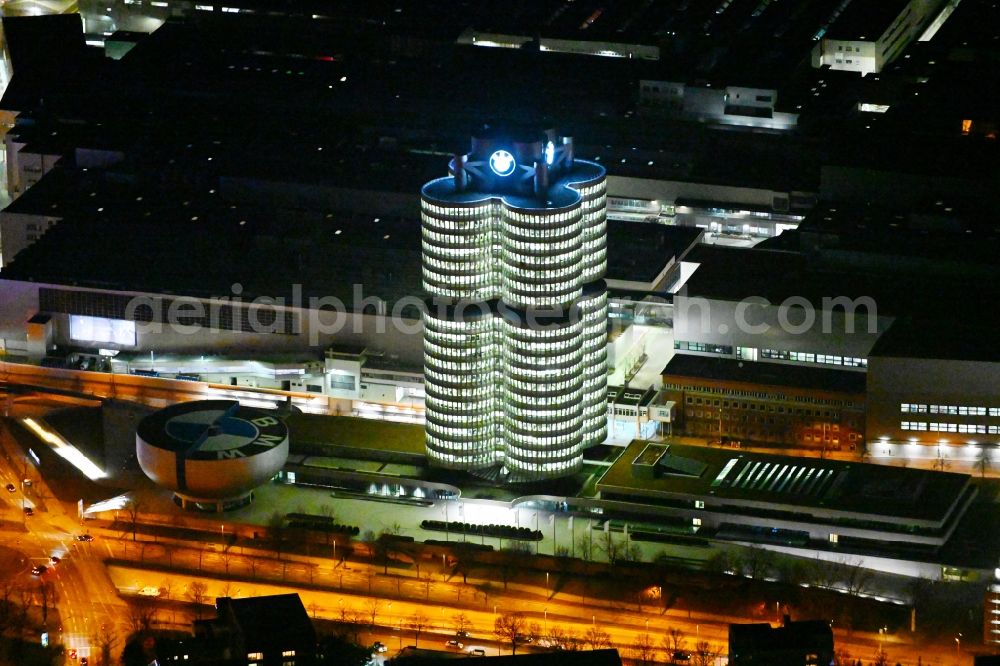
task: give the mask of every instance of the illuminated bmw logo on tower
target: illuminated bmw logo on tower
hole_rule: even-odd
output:
[[[506,150],[501,149],[494,152],[489,159],[489,164],[492,171],[497,175],[503,177],[509,176],[515,171],[516,163],[512,154]]]

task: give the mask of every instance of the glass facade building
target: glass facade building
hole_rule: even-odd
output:
[[[605,171],[599,164],[574,159],[572,139],[548,130],[517,139],[487,131],[473,139],[470,153],[453,157],[448,176],[426,183],[422,192],[423,287],[430,297],[424,316],[426,411],[426,445],[429,459],[438,466],[471,471],[500,467],[500,477],[513,481],[530,481],[572,474],[581,468],[584,448],[603,442],[607,434],[606,402],[607,370],[606,209]]]

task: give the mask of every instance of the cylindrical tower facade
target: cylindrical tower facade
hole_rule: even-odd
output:
[[[582,297],[578,302],[583,324],[583,371],[584,375],[583,398],[583,447],[588,448],[602,443],[607,437],[607,326],[608,298],[606,284],[602,279],[585,285]]]
[[[583,220],[579,203],[565,208],[542,210],[513,209],[507,206],[501,206],[500,231],[502,254],[501,299],[512,308],[568,308],[580,297],[582,285],[583,259],[582,237]]]
[[[423,285],[432,298],[423,320],[425,333],[426,445],[429,459],[438,466],[473,471],[501,464],[500,477],[513,481],[531,481],[573,474],[581,469],[584,449],[606,439],[606,352],[607,290],[602,278],[606,269],[605,170],[598,164],[574,159],[572,141],[551,131],[513,139],[489,131],[473,139],[471,153],[455,156],[450,166],[451,176],[428,182],[422,190]]]
[[[573,307],[572,313],[548,320],[522,311],[504,310],[500,328],[504,341],[501,365],[505,466],[522,479],[531,480],[567,475],[579,471],[582,465],[584,376],[583,369],[583,324],[580,311]]]
[[[493,202],[483,201],[467,204],[422,199],[422,272],[424,290],[436,296],[487,300],[498,297],[497,275],[499,271],[494,258],[494,245]]]
[[[495,318],[489,304],[468,303],[444,307],[431,302],[424,313],[424,364],[426,399],[426,439],[427,455],[436,465],[449,468],[470,470],[488,467],[497,461],[497,447],[498,421],[495,416],[497,398],[495,387],[498,380],[499,350],[495,342]]]
[[[573,185],[582,198],[583,231],[582,235],[583,265],[582,279],[585,284],[605,277],[607,266],[607,232],[606,209],[606,179],[602,176],[598,179]]]

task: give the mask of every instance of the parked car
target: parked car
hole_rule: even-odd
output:
[[[23,508],[23,512],[25,516],[33,516],[34,512],[32,507],[27,506]]]
[[[61,562],[61,558],[58,556],[54,555],[50,557],[50,561],[52,565],[57,565]]]
[[[43,565],[36,565],[31,569],[31,573],[36,576],[40,576],[44,574],[49,569]]]

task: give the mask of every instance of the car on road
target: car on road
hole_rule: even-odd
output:
[[[34,512],[32,507],[23,507],[23,512],[25,516],[33,516]]]
[[[485,648],[479,647],[471,647],[468,649],[468,653],[473,656],[486,656]]]
[[[36,565],[31,568],[31,573],[36,576],[40,576],[44,574],[49,569],[44,565]]]
[[[7,483],[5,487],[6,487],[7,491],[12,493],[16,492],[16,488],[14,484],[12,483]]]
[[[81,657],[80,660],[80,666],[88,666],[89,662],[89,661],[88,657]]]
[[[464,648],[464,644],[458,641],[453,639],[446,642],[445,646],[449,648],[459,649],[460,650]]]
[[[32,485],[32,480],[28,478],[24,478],[22,482],[25,487],[31,487]]]
[[[671,663],[686,663],[690,662],[691,658],[691,653],[684,651],[678,650],[673,652],[671,659]]]
[[[58,556],[54,555],[50,557],[50,560],[51,564],[56,565],[60,563],[62,559]]]
[[[376,641],[372,646],[372,650],[378,653],[383,653],[387,652],[387,648],[381,641]]]
[[[467,631],[461,630],[463,631],[457,631],[455,635],[457,639],[458,638],[465,638],[469,637],[469,632]]]
[[[521,634],[514,636],[514,643],[521,643],[528,644],[533,642],[533,637],[528,635]]]
[[[93,536],[89,534],[81,534],[83,535],[78,535],[76,538],[77,541],[86,542],[92,542],[93,540]]]

